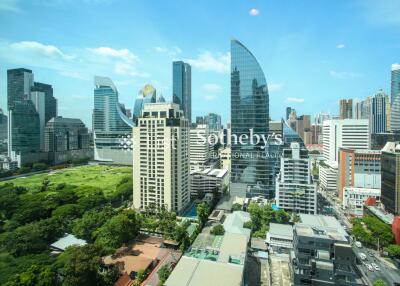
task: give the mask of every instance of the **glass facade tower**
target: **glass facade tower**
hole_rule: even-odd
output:
[[[123,106],[118,101],[118,91],[110,78],[96,76],[95,79],[94,100],[93,121],[94,143],[94,160],[116,164],[127,165],[132,165],[132,155],[125,152],[131,152],[128,140],[131,138],[133,123],[126,115]]]
[[[392,65],[391,76],[391,130],[394,131],[400,131],[400,64],[394,64]]]
[[[179,104],[180,108],[183,112],[186,119],[188,119],[189,125],[191,122],[191,66],[183,61],[174,61],[173,64],[173,103]]]
[[[250,141],[251,133],[268,138],[269,120],[269,95],[266,80],[263,72],[257,60],[247,48],[237,40],[231,40],[231,131],[231,137],[242,138],[241,142],[232,140],[231,145],[231,183],[246,189],[246,196],[255,196],[260,195],[269,198],[273,198],[273,190],[271,187],[272,176],[269,171],[269,160],[267,156],[267,148],[264,148],[264,143],[260,141],[258,144]]]

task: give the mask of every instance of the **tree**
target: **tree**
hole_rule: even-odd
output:
[[[392,244],[385,248],[385,251],[387,251],[389,255],[390,256],[398,258],[400,258],[400,245],[398,245]]]
[[[225,232],[223,225],[219,224],[215,226],[211,229],[210,233],[214,235],[223,235]]]
[[[103,246],[109,248],[117,248],[123,244],[131,241],[135,238],[139,231],[140,227],[140,222],[138,214],[132,210],[127,210],[122,213],[114,216],[107,221],[97,232],[97,237],[95,243]]]
[[[145,270],[141,269],[137,271],[136,279],[139,283],[143,282],[146,278],[147,274]]]
[[[99,246],[91,244],[86,245],[81,247],[73,246],[69,248],[62,254],[58,257],[63,265],[63,272],[62,274],[64,278],[63,286],[74,286],[78,285],[83,286],[102,285],[103,279],[101,275],[99,270],[102,265],[102,256],[104,253],[103,249]]]
[[[12,278],[6,283],[3,285],[8,286],[29,286],[33,285],[38,286],[56,286],[60,284],[57,278],[57,273],[49,267],[34,265],[32,265],[29,269],[25,271],[20,274],[16,275]]]
[[[161,282],[164,283],[168,278],[171,273],[171,269],[170,265],[165,265],[163,266],[159,269],[157,273],[158,273],[158,276]]]
[[[242,205],[238,204],[239,203],[234,203],[232,206],[231,211],[233,212],[234,211],[238,211],[242,210]]]
[[[101,211],[95,210],[91,210],[86,212],[83,217],[74,221],[74,225],[72,231],[77,237],[82,238],[89,242],[94,242],[95,238],[95,231],[101,227],[107,220],[115,214],[115,210],[109,206],[105,206]]]
[[[208,205],[204,203],[201,203],[197,205],[197,215],[201,225],[205,225],[203,224],[207,221],[209,214],[209,209]]]
[[[290,220],[290,215],[282,209],[280,209],[274,213],[274,218],[277,223],[288,223]]]
[[[387,285],[383,280],[379,279],[377,280],[375,280],[373,284],[373,286],[387,286]]]

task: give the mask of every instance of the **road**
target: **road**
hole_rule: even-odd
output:
[[[391,268],[387,263],[383,262],[383,258],[380,258],[378,253],[374,250],[369,249],[365,247],[360,248],[353,246],[354,251],[360,259],[360,253],[364,253],[367,257],[363,262],[363,263],[360,267],[361,271],[365,273],[365,274],[369,279],[372,283],[377,280],[380,279],[384,281],[389,285],[394,285],[394,283],[400,281],[400,271]],[[373,263],[377,264],[379,266],[380,270],[369,271],[364,263],[370,264]],[[372,252],[372,255],[368,254]]]
[[[375,280],[381,279],[387,283],[387,285],[394,285],[395,282],[400,283],[400,271],[395,268],[393,269],[388,262],[383,259],[376,250],[374,250],[364,247],[359,248],[353,245],[353,249],[361,262],[360,253],[364,253],[367,257],[364,264],[360,265],[360,269],[371,282],[371,286]],[[345,215],[339,203],[335,201],[328,195],[324,191],[319,191],[326,201],[330,203],[335,214],[341,224],[348,228],[345,230],[350,230],[352,226],[348,219]],[[379,271],[369,271],[365,264],[365,263],[369,264],[374,263],[378,265],[380,269]]]

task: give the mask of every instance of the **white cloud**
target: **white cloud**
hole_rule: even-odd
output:
[[[361,77],[361,74],[353,72],[341,72],[337,71],[331,70],[329,72],[330,76],[331,76],[338,79],[351,79]]]
[[[1,0],[0,3],[0,11],[17,12],[22,12],[22,10],[19,5],[19,0]]]
[[[118,74],[123,75],[127,75],[133,77],[148,77],[149,75],[145,72],[141,72],[137,71],[136,67],[128,63],[124,62],[118,62],[116,63],[115,64],[114,71]]]
[[[220,53],[219,53],[215,55],[209,51],[205,51],[205,52],[200,53],[196,59],[186,59],[187,62],[194,67],[200,70],[205,71],[211,71],[219,73],[229,73],[230,67],[230,53],[228,52],[224,54]]]
[[[48,57],[66,59],[66,60],[75,58],[74,57],[74,56],[64,54],[60,49],[52,45],[46,45],[38,42],[32,41],[21,41],[23,42],[18,42],[10,44],[11,49],[12,49],[17,52],[30,53]]]
[[[277,92],[282,90],[283,86],[282,84],[276,83],[270,83],[272,84],[268,84],[268,90],[271,92]]]
[[[175,46],[171,48],[157,46],[153,48],[155,49],[154,50],[159,53],[165,53],[169,55],[174,57],[182,53],[182,51],[179,47]]]
[[[88,50],[95,54],[100,56],[118,58],[122,60],[130,63],[139,60],[139,58],[127,49],[122,49],[118,50],[108,47],[98,47],[100,48],[91,49],[89,48]]]
[[[217,93],[221,91],[221,86],[217,84],[211,83],[205,83],[207,84],[203,84],[202,87],[203,90],[210,93]]]
[[[127,49],[121,49],[119,50],[108,47],[90,48],[78,48],[70,49],[66,53],[62,48],[51,45],[33,41],[10,42],[6,40],[0,39],[0,59],[11,64],[16,65],[30,67],[37,67],[54,70],[63,76],[77,79],[88,80],[92,78],[94,74],[107,75],[112,77],[116,75],[124,76],[119,80],[125,79],[123,77],[148,77],[149,74],[139,68],[139,58]]]
[[[161,53],[169,51],[168,50],[168,49],[164,47],[160,47],[158,46],[154,48],[155,51]]]
[[[204,96],[204,99],[207,101],[213,101],[215,98],[215,96],[211,95],[208,95]]]
[[[306,100],[303,98],[298,98],[292,97],[288,97],[286,100],[286,102],[295,103],[302,103]]]
[[[338,44],[337,43],[336,48],[340,49],[345,48],[345,45],[343,44]]]
[[[249,11],[249,15],[254,16],[258,16],[260,13],[261,12],[257,9],[253,8]]]

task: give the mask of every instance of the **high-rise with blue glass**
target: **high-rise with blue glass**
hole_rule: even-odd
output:
[[[400,64],[394,64],[392,65],[391,76],[391,130],[394,131],[400,131]]]
[[[173,64],[173,103],[179,104],[180,108],[183,112],[186,119],[188,119],[189,125],[191,122],[191,66],[187,63],[182,62],[184,61],[174,61]]]
[[[246,192],[246,196],[255,196],[260,195],[269,198],[273,197],[275,191],[271,187],[272,175],[269,171],[269,158],[263,141],[258,142],[251,140],[252,134],[256,134],[260,136],[268,137],[269,122],[269,97],[266,79],[262,70],[256,59],[253,55],[243,44],[236,40],[231,40],[231,140],[231,187],[234,191],[243,194]]]
[[[109,78],[96,76],[95,79],[94,100],[93,121],[94,149],[94,159],[98,161],[106,162],[114,164],[128,165],[132,165],[132,161],[130,140],[134,124],[126,115],[123,107],[118,101],[118,92],[113,82]]]

